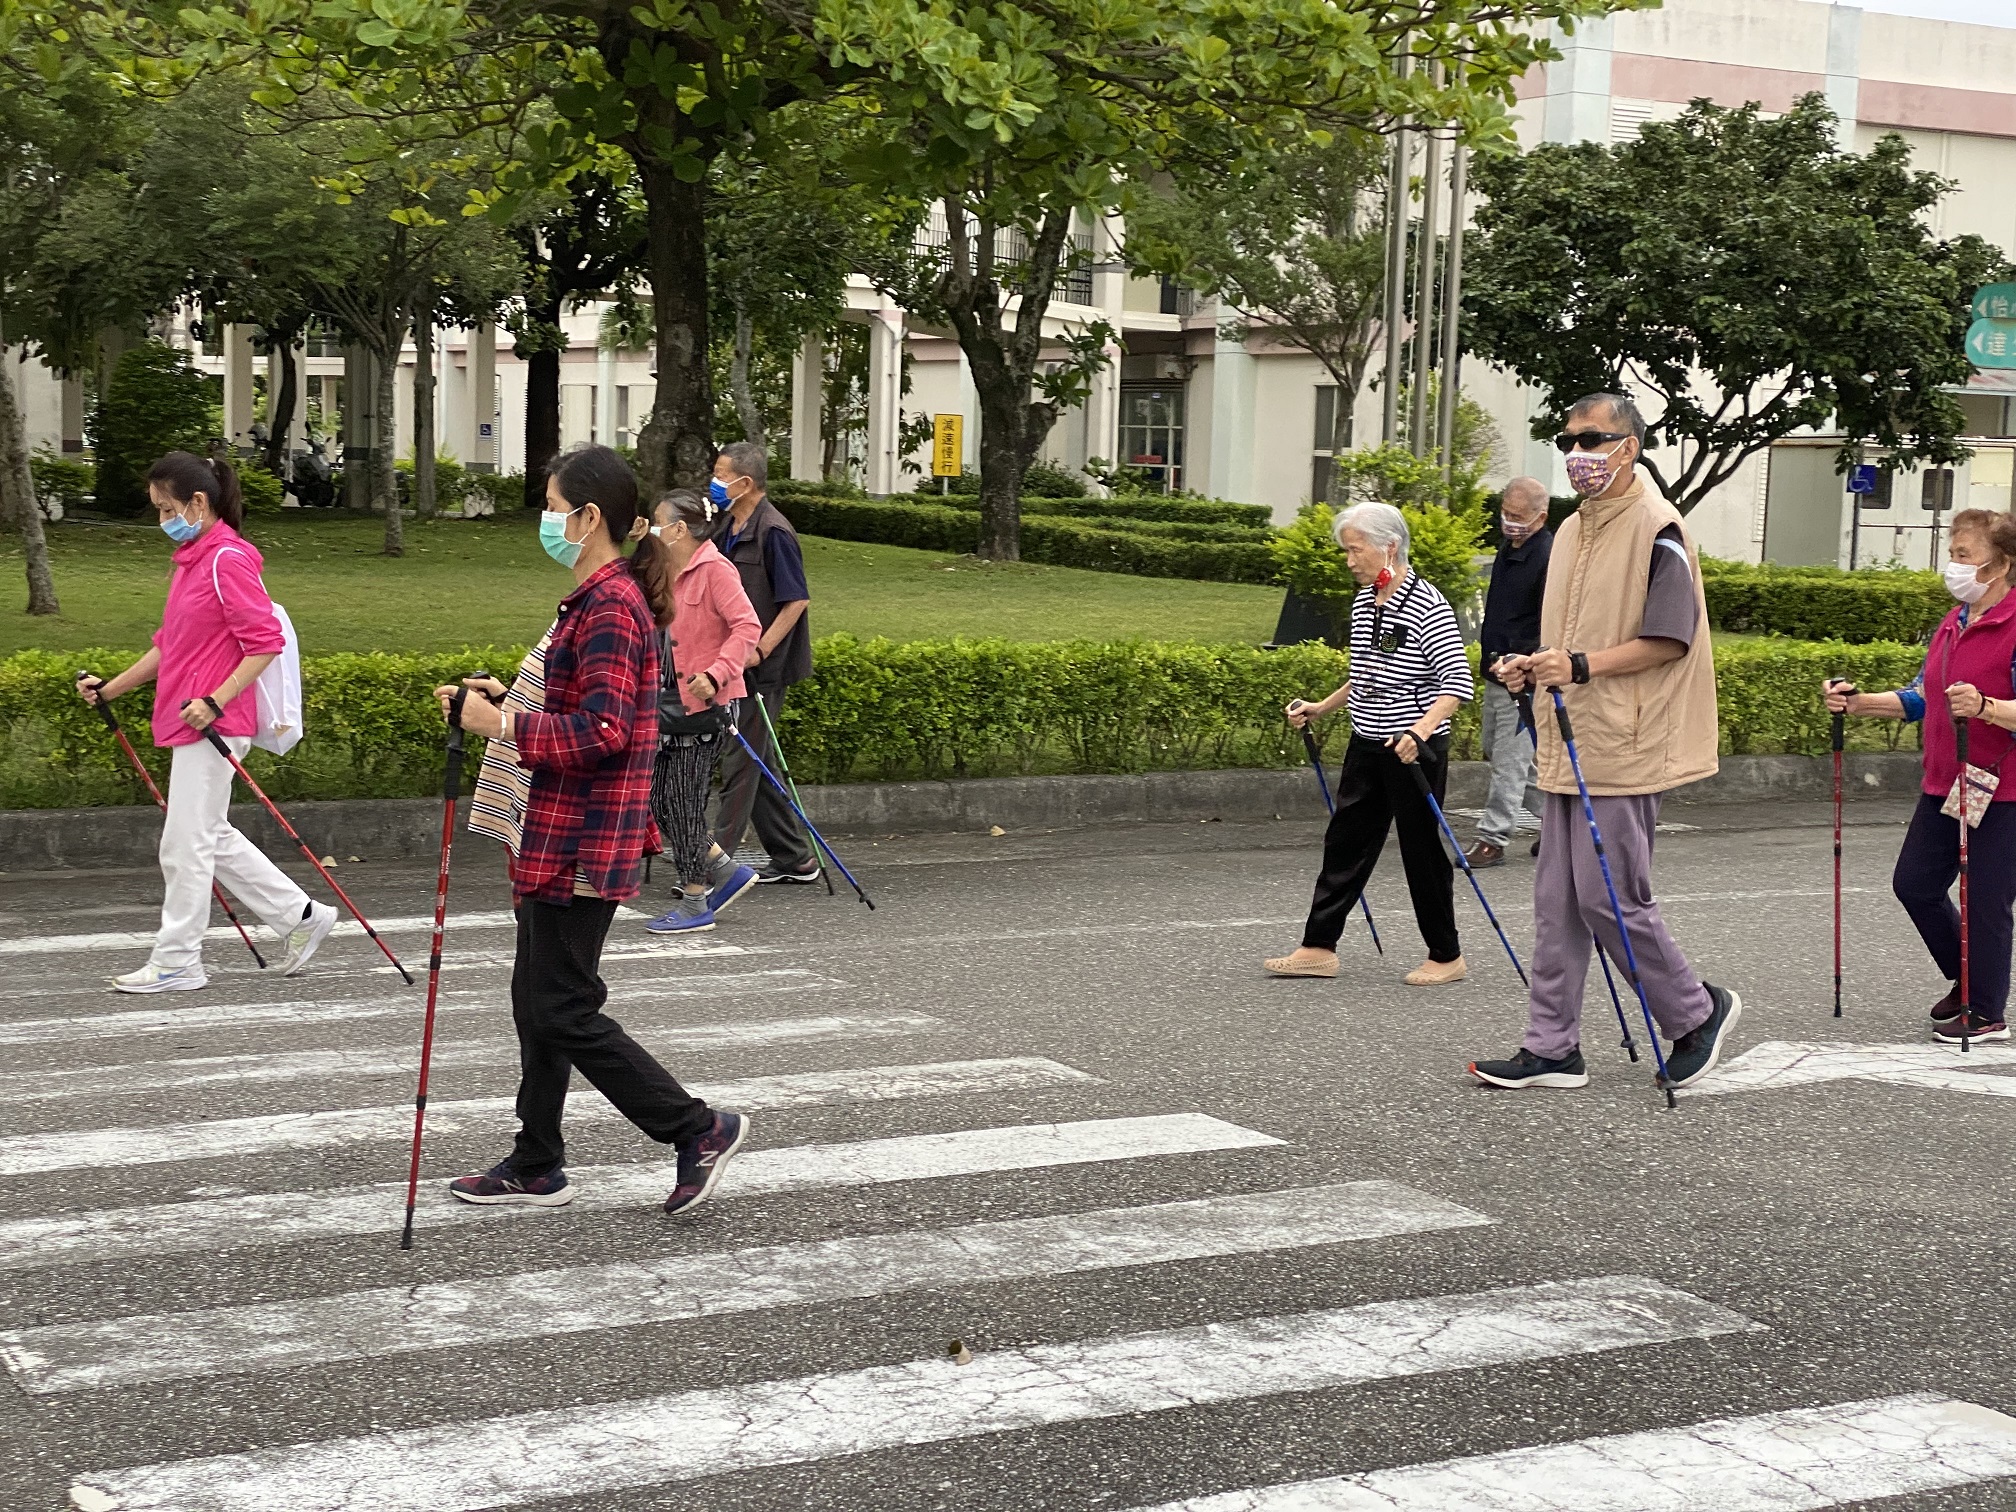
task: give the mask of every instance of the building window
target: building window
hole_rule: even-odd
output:
[[[1160,277],[1160,314],[1188,317],[1195,313],[1196,301],[1194,290],[1167,275]]]
[[[1343,418],[1344,431],[1340,439],[1335,433],[1341,391],[1337,385],[1317,385],[1315,392],[1315,424],[1312,442],[1313,459],[1310,498],[1313,502],[1328,502],[1337,443],[1341,440],[1341,448],[1348,451],[1353,443],[1353,417],[1347,408]]]
[[[1144,470],[1152,480],[1171,492],[1183,487],[1183,441],[1185,388],[1182,384],[1122,385],[1120,411],[1120,451],[1123,464]]]

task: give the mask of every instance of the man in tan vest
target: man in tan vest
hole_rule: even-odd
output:
[[[1564,742],[1552,717],[1550,688],[1562,689],[1629,941],[1652,1014],[1672,1043],[1666,1065],[1673,1086],[1687,1086],[1710,1074],[1742,1009],[1737,993],[1701,981],[1669,934],[1655,901],[1650,865],[1662,795],[1717,771],[1718,725],[1710,636],[1696,549],[1679,514],[1637,469],[1646,427],[1634,404],[1622,396],[1598,393],[1578,401],[1558,442],[1582,505],[1561,527],[1551,554],[1542,607],[1541,651],[1499,660],[1495,670],[1510,692],[1532,689],[1538,711],[1538,785],[1546,796],[1533,896],[1536,922],[1528,1028],[1521,1048],[1511,1060],[1475,1062],[1469,1069],[1480,1080],[1499,1087],[1581,1087],[1588,1079],[1579,1042],[1583,995],[1593,937],[1626,978],[1618,928]]]

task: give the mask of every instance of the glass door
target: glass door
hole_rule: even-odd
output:
[[[1120,460],[1124,464],[1141,470],[1170,493],[1183,487],[1183,442],[1185,387],[1180,383],[1149,385],[1122,385],[1120,398]]]

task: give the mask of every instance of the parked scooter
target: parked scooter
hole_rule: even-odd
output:
[[[324,440],[310,434],[308,450],[293,452],[291,459],[291,478],[287,486],[300,506],[306,508],[334,507],[336,500],[332,466],[327,458]]]

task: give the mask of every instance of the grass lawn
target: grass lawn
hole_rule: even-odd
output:
[[[435,651],[470,645],[526,643],[543,629],[569,578],[539,550],[535,516],[407,524],[404,558],[381,556],[382,521],[343,515],[300,516],[256,517],[248,532],[265,556],[267,587],[289,610],[306,651]],[[1141,578],[1040,565],[1000,565],[932,552],[806,537],[804,543],[815,635],[839,632],[904,640],[967,635],[1024,640],[1134,638],[1259,643],[1271,634],[1282,597],[1279,588]],[[19,612],[25,596],[21,550],[9,539],[0,550],[0,656],[24,649],[144,648],[160,619],[171,547],[152,522],[137,525],[58,524],[49,531],[61,616],[35,619]]]

